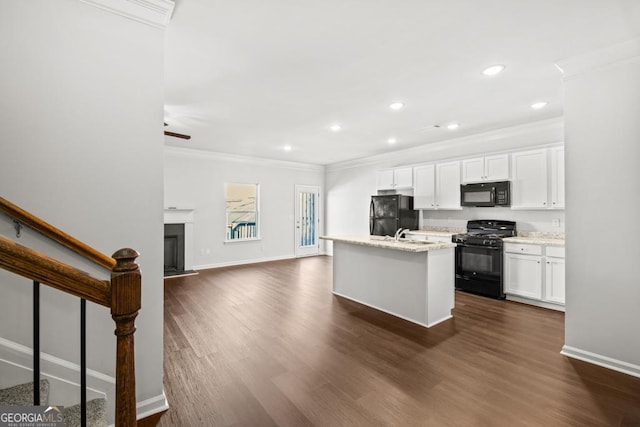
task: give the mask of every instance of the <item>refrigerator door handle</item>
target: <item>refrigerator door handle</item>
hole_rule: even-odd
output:
[[[370,203],[370,217],[373,218],[374,216],[374,203],[373,198]]]
[[[372,218],[370,218],[370,235],[373,235],[374,223],[374,219]]]

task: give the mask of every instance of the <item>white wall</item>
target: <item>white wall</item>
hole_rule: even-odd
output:
[[[32,1],[6,0],[0,6],[0,50],[2,57],[0,74],[0,195],[17,204],[108,255],[123,247],[133,247],[141,253],[139,260],[143,276],[142,309],[137,320],[136,344],[137,396],[139,401],[162,395],[163,359],[162,199],[163,195],[162,155],[163,83],[163,30],[113,14],[78,1]],[[42,350],[73,363],[79,361],[78,326],[79,301],[45,288],[42,297]],[[30,286],[26,280],[3,272],[0,276],[0,336],[31,347],[31,323]],[[115,348],[114,325],[108,309],[88,304],[88,367],[110,376],[115,374]],[[45,242],[35,233],[27,231],[18,242],[39,247],[51,254],[91,271],[97,271],[67,251]],[[15,239],[15,234],[7,217],[0,216],[0,235]]]
[[[640,233],[640,116],[640,38],[630,42],[569,60],[563,66],[567,72],[565,83],[567,231],[566,259],[567,297],[565,339],[565,353],[597,363],[601,363],[640,376],[640,283],[636,267],[640,259],[640,246],[636,243]]]
[[[167,147],[165,151],[165,206],[189,209],[194,209],[194,263],[196,269],[294,257],[294,200],[296,184],[320,186],[321,195],[324,187],[324,167],[290,162],[278,161]],[[226,229],[224,184],[233,183],[258,183],[260,187],[260,241],[224,243]],[[321,196],[321,210],[324,201]],[[321,230],[322,234],[323,222],[321,217]]]
[[[378,156],[328,166],[326,175],[327,223],[326,233],[330,235],[369,234],[368,221],[370,196],[376,193],[376,171],[385,168],[423,163],[453,158],[469,157],[494,152],[503,152],[535,146],[559,143],[563,142],[563,128],[562,119],[554,119],[440,142]],[[564,231],[564,211],[530,211],[512,210],[508,208],[464,208],[460,211],[421,211],[421,225],[464,227],[468,219],[505,219],[517,221],[518,230],[529,231]],[[560,227],[553,227],[552,219],[560,219]]]

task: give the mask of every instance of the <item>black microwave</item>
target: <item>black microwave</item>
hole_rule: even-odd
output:
[[[461,206],[487,207],[500,206],[510,206],[510,181],[501,181],[499,182],[492,182],[480,183],[461,185]]]

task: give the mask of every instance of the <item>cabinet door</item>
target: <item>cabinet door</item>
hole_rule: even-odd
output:
[[[430,164],[428,165],[420,166],[414,168],[414,209],[436,209],[435,192],[435,165]]]
[[[453,161],[455,162],[439,163],[436,164],[436,207],[439,209],[461,209],[460,200],[460,161]]]
[[[541,257],[535,256],[530,256],[506,253],[504,257],[505,261],[504,270],[505,275],[504,279],[505,289],[506,293],[540,300],[542,297],[542,270]]]
[[[548,301],[561,304],[565,304],[565,259],[548,257],[546,260],[545,284],[544,293],[544,299]]]
[[[461,165],[462,169],[462,183],[481,182],[484,178],[484,157],[468,159],[463,159]]]
[[[547,152],[545,149],[522,152],[517,152],[512,154],[512,168],[513,172],[512,187],[512,208],[547,208]]]
[[[509,154],[501,154],[499,155],[486,156],[484,164],[485,166],[485,172],[484,174],[485,180],[492,181],[501,181],[509,179]]]
[[[393,189],[394,187],[394,172],[391,168],[387,170],[382,170],[377,172],[376,177],[376,188],[380,190]]]
[[[407,168],[400,168],[394,169],[394,180],[395,188],[413,188],[413,169],[410,167]]]
[[[564,178],[564,147],[554,147],[549,150],[550,154],[550,177],[551,199],[551,208],[563,209],[565,207]]]

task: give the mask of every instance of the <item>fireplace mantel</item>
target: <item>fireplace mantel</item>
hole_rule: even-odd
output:
[[[174,208],[168,208],[164,210],[164,224],[186,224],[194,222],[194,209]]]

